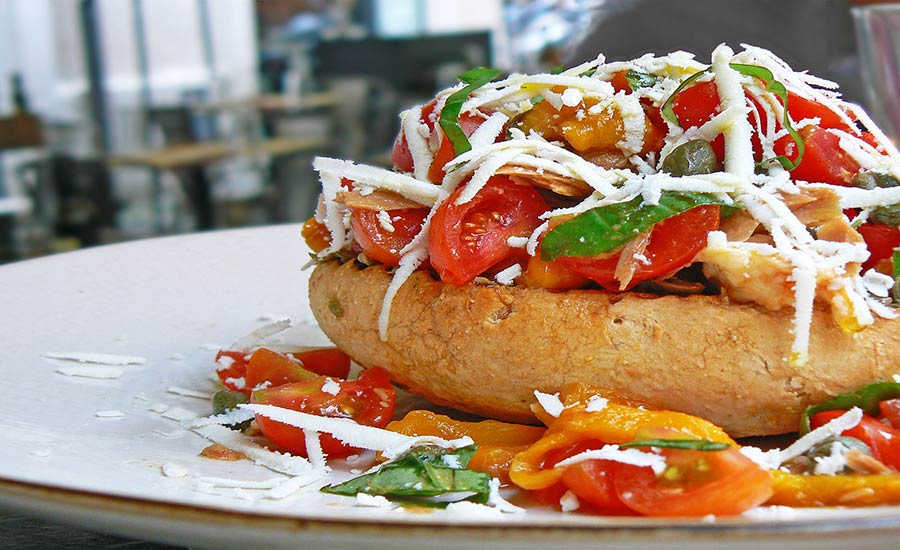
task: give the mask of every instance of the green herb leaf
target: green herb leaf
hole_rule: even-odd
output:
[[[555,75],[561,74],[565,69],[563,65],[559,65],[550,70],[550,74]]]
[[[502,73],[498,70],[478,67],[458,75],[458,79],[468,85],[449,96],[441,113],[439,121],[440,126],[451,143],[457,155],[471,150],[470,142],[459,124],[459,117],[461,108],[471,93],[493,80]]]
[[[851,393],[841,395],[823,403],[807,407],[802,414],[801,418],[800,433],[804,434],[810,431],[810,418],[820,412],[832,410],[849,410],[855,407],[859,407],[866,413],[876,417],[879,413],[878,404],[882,401],[900,397],[900,383],[892,382],[877,382],[865,386]]]
[[[794,160],[788,159],[785,155],[780,155],[773,158],[763,160],[761,164],[777,161],[787,170],[795,170],[802,161],[805,151],[805,145],[804,141],[797,131],[792,127],[788,111],[788,94],[784,85],[775,79],[773,74],[766,68],[754,65],[731,63],[731,68],[744,75],[757,78],[765,84],[765,90],[776,95],[783,103],[784,113],[782,123],[797,146],[797,155]]]
[[[893,249],[892,258],[892,273],[895,280],[900,280],[900,247]]]
[[[414,501],[420,504],[440,506],[447,504],[431,500],[435,496],[457,493],[465,494],[465,500],[481,503],[488,501],[490,476],[486,473],[465,469],[478,447],[473,445],[452,451],[433,447],[420,447],[412,450],[398,460],[383,465],[378,471],[355,478],[340,484],[323,487],[321,492],[347,496],[354,496],[359,493],[384,496],[393,500]]]
[[[625,77],[631,90],[634,91],[644,87],[651,87],[657,83],[661,78],[659,76],[641,72],[631,69],[626,72]]]
[[[709,440],[681,439],[650,439],[627,443],[620,445],[621,448],[652,447],[705,451],[719,451],[728,449],[730,447],[727,443],[716,442]]]
[[[662,193],[657,205],[645,205],[641,195],[628,202],[598,207],[587,211],[557,226],[546,234],[541,245],[541,257],[546,261],[552,261],[560,257],[569,256],[581,257],[598,255],[610,252],[625,244],[657,223],[702,205],[720,205],[724,202],[715,195],[703,193],[684,193],[668,191]]]

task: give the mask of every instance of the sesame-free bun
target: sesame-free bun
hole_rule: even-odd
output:
[[[586,290],[557,292],[513,286],[471,284],[457,287],[437,281],[426,271],[417,271],[400,289],[393,302],[386,342],[380,339],[376,323],[391,276],[381,266],[361,267],[353,261],[342,264],[331,261],[318,264],[310,278],[310,304],[322,329],[333,342],[361,365],[387,368],[395,382],[438,403],[488,417],[520,422],[536,422],[530,410],[535,390],[553,394],[571,382],[584,382],[657,407],[697,415],[718,424],[734,437],[780,434],[796,430],[802,408],[900,372],[900,320],[876,320],[875,324],[856,334],[843,333],[827,311],[815,309],[811,331],[809,364],[798,368],[787,361],[793,341],[791,307],[774,313],[755,305],[729,303],[719,296],[666,296]]]

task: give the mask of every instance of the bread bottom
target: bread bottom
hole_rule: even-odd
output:
[[[791,367],[788,358],[793,341],[792,310],[773,312],[752,305],[732,304],[717,296],[664,296],[596,291],[555,292],[517,287],[470,285],[456,287],[434,280],[427,272],[417,272],[402,286],[393,303],[386,342],[378,338],[377,321],[390,276],[380,265],[361,269],[356,263],[325,262],[317,266],[310,279],[310,304],[321,327],[331,340],[363,366],[383,366],[397,383],[437,403],[484,416],[518,422],[535,422],[529,407],[534,401],[534,389],[553,394],[570,382],[586,382],[657,407],[701,416],[723,427],[733,437],[780,434],[797,430],[802,408],[900,372],[900,320],[877,320],[873,326],[856,334],[843,333],[826,311],[815,310],[810,343],[810,362],[804,367]]]

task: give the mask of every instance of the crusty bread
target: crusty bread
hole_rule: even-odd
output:
[[[837,327],[827,311],[815,310],[810,345],[810,364],[793,368],[787,360],[792,343],[792,309],[772,313],[754,305],[731,304],[721,297],[701,296],[680,297],[594,291],[554,292],[516,287],[478,285],[452,286],[436,281],[428,272],[417,272],[402,286],[393,303],[386,343],[380,340],[376,324],[390,276],[381,266],[362,268],[352,261],[341,265],[334,261],[318,264],[310,280],[310,305],[323,331],[362,366],[384,366],[398,384],[441,404],[489,417],[522,422],[535,422],[529,408],[535,389],[552,394],[569,382],[583,381],[659,407],[698,415],[718,424],[734,437],[778,434],[796,430],[803,407],[900,372],[900,320],[879,320],[861,333],[847,334]]]

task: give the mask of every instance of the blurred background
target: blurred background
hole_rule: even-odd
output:
[[[386,166],[402,108],[424,102],[468,67],[487,64],[508,71],[537,71],[589,59],[602,52],[610,59],[626,59],[649,51],[693,50],[703,62],[717,44],[747,42],[771,48],[795,67],[840,82],[848,99],[869,104],[891,131],[890,108],[881,102],[871,62],[873,42],[893,51],[895,21],[892,4],[852,5],[845,0],[266,0],[0,0],[0,263],[100,244],[165,234],[303,220],[313,212],[319,185],[309,165],[314,155],[330,155]]]

